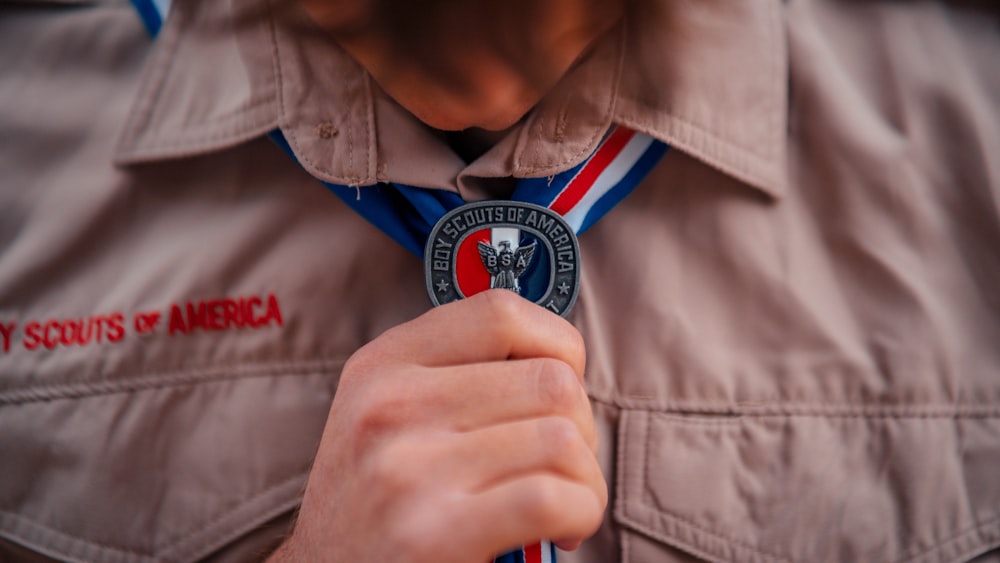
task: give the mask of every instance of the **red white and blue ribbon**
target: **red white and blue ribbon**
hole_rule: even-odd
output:
[[[550,177],[522,179],[516,185],[512,199],[548,207],[562,216],[578,235],[586,231],[631,193],[668,150],[668,145],[647,135],[614,125],[592,155],[575,167]],[[347,186],[319,181],[358,213],[404,247],[419,257],[423,257],[426,241],[435,224],[448,212],[466,203],[457,194],[449,191],[418,188],[399,183],[364,186]],[[556,550],[551,542],[543,540],[496,558],[494,563],[556,563]],[[131,0],[147,29],[154,38],[158,34],[169,12],[171,0]],[[275,130],[268,136],[294,159],[295,155],[280,130]]]
[[[538,543],[524,547],[518,550],[513,551],[496,558],[493,563],[556,563],[556,553],[554,545],[546,539]]]
[[[533,203],[549,208],[563,216],[578,235],[584,232],[631,193],[667,150],[667,145],[647,135],[616,125],[605,138],[594,153],[581,164],[552,178],[529,179],[520,181],[511,199]]]
[[[578,235],[586,231],[632,192],[668,149],[666,144],[647,135],[614,125],[595,152],[582,163],[571,169],[550,177],[522,179],[518,181],[511,199],[548,207],[563,216]],[[424,189],[397,183],[358,187],[321,182],[349,206],[396,241],[419,257],[423,257],[426,240],[436,222],[448,212],[465,203],[457,193],[441,190]],[[294,157],[293,151],[279,131],[273,131],[269,137]]]

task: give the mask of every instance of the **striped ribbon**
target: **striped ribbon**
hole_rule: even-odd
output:
[[[556,563],[556,551],[554,545],[547,540],[543,540],[538,543],[524,547],[496,558],[493,563]]]
[[[522,179],[518,181],[511,199],[548,207],[563,216],[578,235],[586,231],[632,192],[668,149],[667,145],[647,135],[615,125],[593,154],[576,167],[551,177]],[[425,243],[433,227],[444,214],[465,203],[459,195],[450,191],[418,188],[399,183],[383,183],[363,187],[339,185],[320,180],[325,186],[359,214],[418,257],[423,257]],[[294,153],[279,130],[268,135],[294,159]]]
[[[668,145],[649,136],[615,125],[604,138],[594,153],[574,168],[550,177],[518,180],[511,199],[548,207],[562,216],[578,235],[582,234],[631,193],[668,150]],[[382,183],[370,186],[346,186],[318,180],[328,189],[359,214],[418,257],[423,257],[425,243],[433,227],[445,213],[465,203],[458,194],[449,191],[420,188],[399,183]],[[546,539],[498,557],[494,563],[556,563],[555,546]],[[171,0],[131,0],[150,34],[156,37],[169,12]],[[295,160],[295,155],[280,130],[274,130],[268,136]]]

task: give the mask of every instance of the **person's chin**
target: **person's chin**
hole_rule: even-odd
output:
[[[523,118],[537,102],[534,96],[525,96],[522,100],[514,101],[507,100],[501,101],[477,101],[473,103],[449,102],[442,100],[440,104],[403,104],[405,108],[420,120],[432,128],[444,131],[458,131],[474,127],[492,131],[502,131],[508,129]]]

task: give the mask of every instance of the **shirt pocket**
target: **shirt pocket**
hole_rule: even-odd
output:
[[[247,541],[247,535],[263,529],[272,548],[287,530],[269,524],[298,506],[325,421],[341,362],[328,361],[277,361],[156,373],[132,374],[124,384],[39,387],[17,393],[0,393],[0,538],[64,561],[193,561],[237,549],[232,544]],[[241,560],[252,556],[244,545]]]
[[[622,530],[623,560],[627,563],[682,560],[759,562],[888,561],[965,561],[1000,544],[1000,454],[994,440],[1000,426],[995,418],[944,413],[822,413],[792,412],[747,416],[680,415],[629,409],[620,417],[616,495],[613,517]]]

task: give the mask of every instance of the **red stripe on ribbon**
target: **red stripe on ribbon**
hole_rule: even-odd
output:
[[[625,146],[634,135],[634,131],[618,126],[574,179],[570,183],[556,198],[549,207],[558,214],[565,215],[582,199],[601,173],[619,154]]]
[[[542,549],[540,543],[536,543],[523,548],[525,563],[542,563]]]

